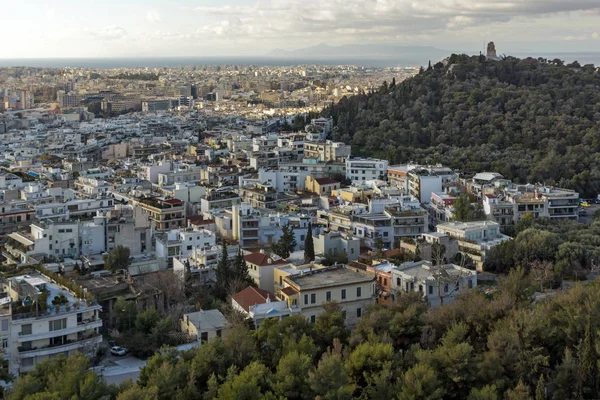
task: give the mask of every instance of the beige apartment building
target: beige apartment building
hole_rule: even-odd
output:
[[[281,300],[286,300],[291,308],[298,307],[303,315],[312,322],[316,322],[318,315],[324,311],[323,304],[328,302],[335,301],[341,306],[345,321],[347,326],[354,326],[366,311],[368,306],[376,302],[377,295],[375,285],[376,277],[375,273],[343,265],[338,265],[326,268],[317,269],[299,274],[283,277],[283,288],[280,292]]]

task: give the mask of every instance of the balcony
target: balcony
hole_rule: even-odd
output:
[[[30,350],[19,351],[19,356],[22,358],[27,358],[37,356],[45,356],[53,354],[61,353],[68,351],[79,349],[83,347],[94,346],[100,344],[102,341],[102,336],[98,334],[95,334],[79,340],[73,341],[60,345],[50,345],[40,348],[33,348]]]

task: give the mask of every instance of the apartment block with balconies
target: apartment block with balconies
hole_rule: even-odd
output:
[[[95,355],[102,340],[99,330],[103,326],[99,315],[101,307],[90,298],[84,299],[44,275],[36,273],[31,275],[23,275],[10,278],[2,283],[5,297],[0,300],[4,311],[0,315],[0,334],[9,364],[9,371],[16,376],[33,370],[37,364],[59,354],[70,355],[81,352],[91,357]]]
[[[139,200],[139,205],[145,213],[146,213],[152,227],[158,230],[167,230],[185,226],[185,203],[181,200],[173,198],[170,199],[159,197],[152,198]]]

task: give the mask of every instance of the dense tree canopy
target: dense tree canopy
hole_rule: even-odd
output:
[[[577,190],[585,196],[593,197],[600,191],[600,125],[600,76],[592,66],[581,67],[531,58],[521,60],[511,57],[498,61],[489,61],[483,57],[460,55],[452,55],[445,64],[439,63],[429,70],[393,86],[383,85],[377,92],[343,99],[323,113],[333,116],[335,124],[333,139],[353,144],[353,152],[386,158],[393,162],[440,162],[460,170],[495,171],[518,182],[543,182]]]
[[[429,308],[417,294],[402,296],[390,306],[376,305],[370,308],[351,333],[344,327],[338,306],[331,304],[313,325],[299,314],[282,320],[266,320],[255,331],[243,325],[235,326],[226,336],[212,339],[197,349],[183,352],[165,349],[153,356],[141,372],[137,383],[118,387],[104,385],[88,367],[87,359],[79,355],[67,360],[61,356],[38,365],[36,370],[16,383],[8,399],[169,399],[350,399],[355,398],[426,399],[597,399],[599,379],[598,333],[600,312],[600,282],[575,285],[565,292],[536,303],[530,301],[530,280],[520,267],[500,281],[499,290],[490,294],[476,289],[462,294],[454,302],[435,309]],[[152,331],[152,315],[136,318],[140,331]]]

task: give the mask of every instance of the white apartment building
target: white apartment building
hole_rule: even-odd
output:
[[[173,257],[181,257],[185,258],[190,256],[192,252],[205,249],[209,249],[216,245],[216,237],[215,233],[205,229],[199,228],[182,228],[168,231],[163,234],[156,236],[155,245],[156,253],[161,269],[173,266]]]
[[[341,232],[328,232],[315,235],[313,233],[313,240],[315,255],[322,255],[320,256],[330,255],[334,256],[342,254],[346,254],[349,261],[353,261],[357,260],[360,254],[360,239],[349,234]]]
[[[29,232],[14,232],[9,234],[3,254],[11,263],[28,263],[31,257],[35,256],[59,259],[68,258],[76,258],[103,253],[106,249],[106,221],[104,217],[97,217],[92,221],[75,221],[53,222],[38,221],[31,224]]]
[[[388,161],[384,160],[369,158],[354,158],[350,157],[345,160],[346,172],[346,178],[354,182],[357,181],[365,181],[386,178],[388,167]]]
[[[458,222],[450,222],[437,225],[437,232],[448,235],[450,237],[458,240],[458,248],[459,252],[470,257],[475,263],[478,270],[482,270],[486,254],[491,248],[511,238],[505,235],[500,232],[500,225],[496,222],[488,220],[486,221]]]
[[[459,294],[466,290],[473,288],[477,286],[477,272],[452,264],[448,264],[440,266],[433,266],[431,262],[427,261],[420,261],[418,262],[407,262],[399,266],[392,269],[392,285],[393,297],[397,297],[407,292],[420,292],[429,304],[433,307],[439,307],[440,305],[449,303]]]
[[[0,300],[0,336],[5,357],[9,362],[9,371],[17,377],[34,369],[37,364],[62,353],[67,356],[80,352],[93,357],[103,339],[99,331],[102,326],[102,321],[99,316],[101,306],[89,300],[82,299],[44,275],[36,273],[31,275],[23,275],[10,278],[1,286],[7,297]],[[54,300],[58,299],[59,304],[53,304]]]

